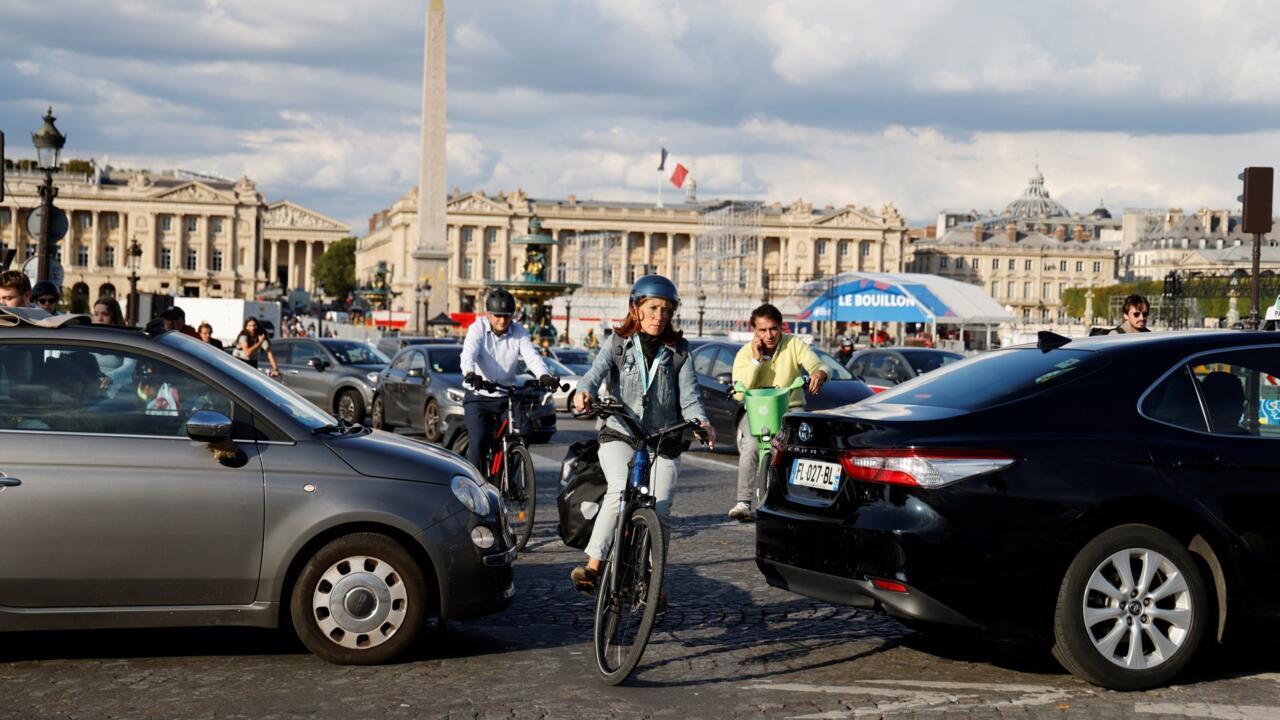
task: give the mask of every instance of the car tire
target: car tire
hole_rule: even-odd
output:
[[[365,416],[365,409],[363,399],[358,391],[350,389],[342,390],[336,397],[334,404],[335,411],[339,417],[353,424],[361,424]]]
[[[385,412],[385,404],[383,399],[380,395],[376,395],[373,399],[371,413],[371,420],[373,428],[393,432],[396,428],[386,421]]]
[[[1167,685],[1192,663],[1207,631],[1210,599],[1200,567],[1186,548],[1167,533],[1147,525],[1129,524],[1106,530],[1082,548],[1071,563],[1060,586],[1055,611],[1053,656],[1071,673],[1091,683],[1114,690],[1143,690]]]
[[[465,458],[469,449],[469,434],[464,430],[460,430],[455,436],[449,449],[456,454]]]
[[[424,408],[423,419],[424,435],[427,440],[434,443],[438,443],[443,438],[443,431],[441,428],[441,420],[438,403],[434,398],[428,400]]]
[[[293,587],[290,602],[292,624],[300,639],[317,656],[332,663],[366,665],[385,663],[399,656],[415,642],[435,602],[428,595],[424,575],[417,562],[403,546],[387,536],[373,533],[356,533],[338,538],[323,546],[303,567]]]

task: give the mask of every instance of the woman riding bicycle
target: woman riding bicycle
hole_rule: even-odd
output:
[[[604,341],[590,368],[578,383],[573,405],[580,412],[587,411],[594,394],[607,379],[611,394],[621,401],[628,415],[650,433],[685,419],[695,421],[708,433],[708,444],[714,446],[714,433],[699,399],[695,373],[689,358],[689,343],[670,324],[679,300],[676,285],[662,275],[641,276],[633,286],[626,320]],[[611,417],[599,433],[599,458],[608,486],[587,547],[588,563],[573,570],[570,576],[578,590],[592,592],[609,549],[636,440],[622,422]],[[678,472],[678,458],[683,448],[683,438],[676,436],[662,443],[654,460],[654,479],[652,491],[665,536],[668,530],[671,499]]]

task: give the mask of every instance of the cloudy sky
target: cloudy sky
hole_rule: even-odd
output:
[[[1000,208],[1020,192],[1038,159],[1052,194],[1073,210],[1087,212],[1103,198],[1109,208],[1233,206],[1240,167],[1277,162],[1280,143],[1280,4],[1261,0],[1185,0],[1030,3],[930,0],[448,0],[449,185],[492,192],[522,187],[532,195],[641,200],[655,198],[659,147],[694,162],[700,195],[877,207],[893,201],[911,221],[928,222],[941,207]],[[0,16],[0,120],[13,158],[34,155],[25,138],[51,103],[73,154],[123,166],[172,167],[254,179],[271,200],[288,198],[347,222],[360,233],[370,213],[388,205],[416,183],[425,0],[5,0]]]

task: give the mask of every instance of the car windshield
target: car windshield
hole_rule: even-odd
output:
[[[1044,389],[1064,385],[1091,374],[1109,362],[1103,354],[1080,350],[1058,349],[1042,352],[1033,346],[990,352],[953,363],[897,386],[864,401],[865,404],[896,404],[934,406],[965,410],[982,409],[1028,396]]]
[[[303,398],[286,386],[274,380],[241,360],[236,359],[212,346],[178,332],[168,332],[158,338],[159,342],[198,357],[208,363],[217,367],[249,387],[273,405],[310,430],[338,424],[338,420]]]
[[[916,374],[922,374],[936,370],[941,367],[963,359],[963,355],[957,353],[942,351],[920,350],[902,350],[901,353],[911,366]]]
[[[849,380],[853,379],[852,373],[834,358],[825,352],[815,348],[815,352],[828,371],[829,379],[836,380]]]
[[[452,348],[450,349],[434,349],[429,351],[429,361],[432,373],[443,374],[461,374],[461,366],[460,364],[461,348]]]
[[[556,353],[557,358],[561,363],[588,364],[592,362],[590,356],[585,351],[575,350],[557,350]]]
[[[548,357],[543,357],[543,361],[552,375],[563,378],[575,375],[576,373],[555,359]],[[518,373],[524,373],[529,372],[523,360],[518,363]]]
[[[352,341],[328,341],[323,344],[337,359],[341,364],[348,365],[371,364],[386,364],[390,361],[385,355],[368,344]]]

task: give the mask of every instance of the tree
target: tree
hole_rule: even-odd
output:
[[[343,298],[356,288],[355,263],[356,237],[347,237],[334,243],[323,253],[314,260],[313,277],[317,285],[323,287],[327,296]]]

